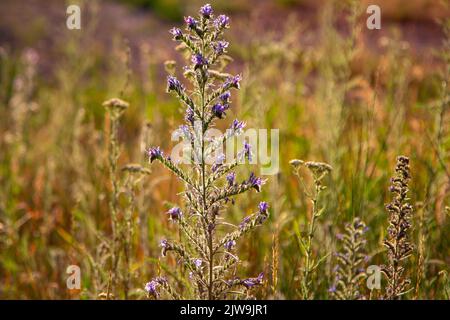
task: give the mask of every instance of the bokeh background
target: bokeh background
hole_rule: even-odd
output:
[[[329,0],[211,0],[214,10],[231,16],[231,28],[226,36],[230,44],[230,73],[243,73],[242,89],[234,97],[229,119],[239,118],[252,128],[280,128],[280,173],[270,177],[262,193],[240,198],[228,211],[230,219],[237,222],[263,199],[270,203],[272,212],[270,222],[240,244],[242,275],[254,276],[263,270],[267,276],[265,284],[258,292],[259,298],[298,299],[301,255],[298,239],[304,232],[311,208],[289,165],[289,160],[295,158],[327,162],[334,167],[324,199],[326,214],[321,218],[314,244],[314,255],[329,255],[316,274],[312,289],[315,298],[326,299],[333,274],[335,235],[356,215],[368,224],[368,249],[371,264],[385,263],[382,241],[386,233],[387,215],[383,205],[389,201],[388,187],[397,154],[411,157],[412,177],[410,197],[415,207],[413,237],[416,249],[408,268],[414,286],[407,298],[449,299],[450,227],[448,212],[450,187],[449,50],[449,1],[428,0],[333,1]],[[36,299],[97,298],[108,289],[98,273],[104,266],[103,256],[105,240],[111,234],[108,204],[111,189],[107,166],[108,122],[102,101],[118,96],[131,104],[120,125],[121,165],[137,163],[150,168],[144,155],[145,148],[154,144],[170,151],[170,135],[183,119],[182,106],[166,92],[166,61],[175,59],[179,73],[184,62],[168,32],[172,26],[182,26],[183,16],[196,14],[203,2],[195,0],[120,0],[115,1],[1,0],[0,5],[0,299]],[[177,194],[182,187],[173,175],[154,164],[151,175],[141,180],[136,187],[136,206],[133,212],[137,224],[133,239],[132,266],[133,298],[141,298],[144,284],[163,269],[176,270],[176,261],[170,257],[160,259],[159,240],[164,237],[177,237],[176,229],[166,219],[164,212],[171,203],[180,203]],[[81,5],[82,30],[67,30],[66,25],[66,7],[71,4]],[[365,27],[368,3],[381,6],[382,30],[369,30]],[[68,290],[66,286],[66,267],[72,264],[81,266],[82,290]],[[189,285],[177,279],[179,286]]]

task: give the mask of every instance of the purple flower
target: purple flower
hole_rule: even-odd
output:
[[[223,105],[219,103],[217,103],[212,107],[212,111],[215,116],[221,119],[222,119],[225,114],[226,116],[226,112],[225,111],[230,107],[227,105]]]
[[[228,241],[224,244],[224,248],[229,251],[230,250],[236,245],[236,242],[234,240],[230,240]]]
[[[221,29],[226,28],[229,26],[229,17],[225,15],[220,15],[214,20],[214,24],[217,29]]]
[[[217,43],[213,44],[213,47],[216,54],[222,54],[226,52],[226,48],[228,47],[229,43],[226,41],[218,41]]]
[[[241,132],[245,126],[246,125],[245,122],[239,121],[236,119],[232,121],[231,129],[235,132]]]
[[[223,87],[224,86],[226,88],[234,88],[239,89],[240,87],[241,76],[239,75],[237,75],[233,77],[228,77],[224,83]]]
[[[226,91],[226,92],[220,95],[219,98],[221,100],[225,103],[228,103],[231,96],[231,93],[228,91]]]
[[[162,256],[164,257],[166,256],[166,252],[169,250],[170,246],[167,240],[165,239],[164,239],[160,241],[160,246],[162,249]]]
[[[398,192],[401,190],[395,186],[391,186],[390,185],[389,190],[391,193]]]
[[[185,114],[185,120],[190,123],[193,124],[194,122],[194,112],[192,108],[190,107],[188,107]]]
[[[173,90],[178,91],[184,90],[183,89],[183,87],[181,83],[178,79],[173,76],[169,75],[167,79],[167,91],[169,92]]]
[[[182,36],[183,35],[181,30],[179,28],[175,28],[175,27],[171,29],[170,30],[169,32],[173,35],[175,40],[179,40]]]
[[[153,296],[156,298],[160,297],[159,296],[159,291],[158,293],[157,288],[159,285],[158,281],[152,280],[146,284],[145,287],[145,292],[146,290],[148,294]]]
[[[214,172],[218,170],[216,169],[220,169],[218,168],[223,164],[225,160],[225,155],[223,154],[221,154],[216,158],[215,163],[212,167],[212,171]]]
[[[255,176],[253,172],[252,172],[249,177],[248,182],[251,186],[251,187],[255,188],[257,192],[259,192],[261,191],[261,187],[263,183],[261,178]]]
[[[223,161],[224,163],[226,157],[225,156],[222,152],[221,154],[217,156],[216,161],[215,159],[216,164],[223,164]]]
[[[343,234],[339,233],[336,235],[336,238],[339,240],[343,240],[344,236]]]
[[[244,151],[243,149],[245,157],[250,161],[252,161],[252,158],[251,145],[246,142],[244,142]]]
[[[195,68],[201,67],[205,65],[208,65],[208,63],[207,59],[200,54],[196,54],[192,56],[192,61],[195,65]]]
[[[234,185],[235,181],[235,176],[236,176],[235,172],[231,172],[226,175],[226,179],[228,183],[228,184],[230,187]]]
[[[200,8],[200,13],[206,18],[210,18],[213,12],[213,10],[210,4],[206,4]]]
[[[265,202],[260,202],[258,206],[259,210],[259,212],[256,221],[257,224],[261,224],[265,222],[269,215],[268,212],[269,205]]]
[[[230,287],[235,283],[236,279],[230,279],[225,281],[228,286]]]
[[[239,227],[241,230],[250,222],[251,218],[252,217],[249,216],[245,217],[239,225]]]
[[[243,280],[243,285],[248,288],[250,288],[254,286],[255,285],[255,281],[254,283],[253,279],[249,278],[250,279]]]
[[[201,267],[202,263],[202,260],[200,259],[195,259],[194,261],[194,265],[195,265],[197,269]]]
[[[174,207],[169,210],[168,209],[169,218],[172,220],[177,220],[181,218],[182,216],[182,212],[180,208],[178,207]]]
[[[192,29],[196,28],[198,22],[192,17],[190,16],[186,17],[184,19],[187,26]]]
[[[175,130],[173,134],[173,138],[177,139],[180,137],[185,140],[190,140],[191,138],[191,132],[189,131],[189,127],[186,125],[182,125],[176,130]]]
[[[328,292],[333,293],[335,293],[337,290],[336,286],[334,285],[328,289]]]
[[[166,249],[167,247],[168,249],[168,241],[165,239],[164,239],[160,241],[160,245],[161,247]]]
[[[268,203],[264,202],[260,202],[258,206],[259,210],[259,213],[262,214],[267,214],[267,212],[269,207]]]
[[[257,285],[260,285],[262,282],[264,274],[262,271],[258,276],[257,278],[249,278],[242,281],[242,284],[247,288],[251,288]]]
[[[161,158],[163,153],[160,149],[160,147],[151,147],[147,152],[148,157],[149,155],[150,163],[151,163],[156,159]]]

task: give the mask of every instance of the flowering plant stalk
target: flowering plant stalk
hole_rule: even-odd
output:
[[[319,196],[326,187],[322,181],[332,170],[332,167],[328,164],[320,162],[308,161],[307,162],[298,159],[294,159],[290,161],[290,163],[294,170],[294,174],[297,176],[302,185],[307,198],[311,201],[312,207],[311,217],[307,223],[307,236],[298,236],[298,240],[304,256],[304,263],[301,274],[300,292],[303,300],[313,299],[313,294],[311,289],[312,281],[311,277],[317,268],[327,256],[327,255],[317,259],[313,255],[313,243],[316,227],[317,220],[321,217],[325,210],[325,207],[321,207],[319,201]],[[302,167],[306,168],[310,173],[312,175],[314,186],[313,190],[310,190],[305,184],[300,171]]]
[[[389,189],[392,196],[392,200],[386,207],[389,217],[389,225],[387,235],[383,243],[387,249],[388,257],[388,265],[383,266],[382,270],[388,281],[384,298],[390,300],[397,300],[412,289],[410,287],[411,281],[405,273],[405,268],[406,260],[413,252],[414,247],[411,242],[410,237],[411,221],[413,208],[409,201],[407,194],[409,190],[408,185],[411,178],[409,163],[409,158],[404,156],[398,156],[394,176],[391,180],[391,185]]]
[[[120,120],[129,106],[128,102],[122,100],[118,98],[113,98],[102,103],[109,115],[108,146],[108,164],[111,189],[109,200],[109,206],[111,217],[111,238],[104,237],[99,235],[108,250],[101,250],[97,262],[89,256],[93,267],[101,276],[95,277],[102,281],[102,291],[98,295],[99,298],[105,299],[130,298],[131,286],[133,276],[132,265],[133,237],[136,225],[136,220],[134,217],[136,190],[138,183],[146,176],[150,174],[150,170],[143,167],[137,164],[128,164],[121,168],[121,172],[124,176],[124,180],[118,170],[118,162],[120,154],[119,133],[119,128]],[[108,268],[102,268],[102,260],[109,262]],[[123,195],[125,199],[119,201]],[[108,275],[103,271],[107,269]],[[122,201],[122,205],[118,204]]]
[[[199,299],[221,299],[244,296],[250,294],[249,289],[261,284],[263,279],[262,273],[256,277],[244,279],[236,277],[236,271],[239,260],[236,251],[236,241],[244,235],[263,223],[269,216],[268,203],[260,202],[257,212],[248,216],[237,226],[226,221],[223,215],[226,204],[234,203],[233,196],[252,190],[259,192],[264,181],[252,173],[248,178],[239,183],[233,170],[245,159],[250,160],[252,155],[251,146],[245,142],[244,148],[232,162],[225,162],[224,154],[217,154],[218,146],[223,146],[227,140],[233,138],[242,132],[245,124],[235,119],[226,134],[213,140],[206,138],[206,132],[216,121],[224,118],[230,107],[231,89],[240,89],[240,75],[233,76],[223,73],[221,66],[228,59],[225,54],[229,44],[223,38],[223,33],[229,26],[229,18],[224,15],[214,16],[212,7],[208,4],[200,8],[199,18],[185,17],[186,30],[174,28],[169,31],[190,59],[191,64],[184,68],[184,77],[192,83],[190,91],[173,75],[168,76],[167,91],[174,93],[186,109],[185,119],[186,123],[176,131],[183,139],[190,152],[189,167],[184,168],[162,152],[159,147],[153,147],[148,150],[149,162],[159,161],[184,183],[183,199],[185,208],[174,207],[167,211],[168,219],[177,224],[182,234],[181,240],[165,239],[160,242],[163,257],[170,252],[176,255],[187,272],[191,282],[194,286],[194,298]],[[145,289],[150,297],[159,298],[163,295],[175,299],[183,299],[183,292],[177,292],[165,277],[157,277],[146,284]],[[215,158],[212,163],[207,162],[210,157]]]
[[[363,221],[359,218],[354,218],[353,222],[345,224],[345,233],[336,235],[341,242],[342,246],[342,251],[335,254],[338,262],[333,271],[335,274],[335,282],[329,290],[333,298],[340,300],[361,300],[366,298],[362,293],[362,282],[366,279],[365,264],[368,260],[368,257],[365,252],[366,238],[365,240],[364,234],[368,229]]]
[[[119,272],[120,257],[123,250],[121,242],[122,236],[125,232],[119,216],[119,207],[118,202],[120,191],[120,183],[117,172],[119,153],[119,145],[118,136],[119,120],[125,111],[130,105],[126,102],[118,98],[114,98],[104,102],[103,105],[108,112],[110,117],[109,121],[110,125],[109,132],[109,144],[108,161],[109,173],[111,181],[111,195],[109,203],[111,218],[112,239],[110,243],[110,254],[111,260],[110,273],[110,277],[106,294],[106,298],[109,299],[115,296],[117,283],[119,276]],[[125,285],[125,297],[128,297],[128,289]]]

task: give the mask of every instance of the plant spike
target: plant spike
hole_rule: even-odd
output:
[[[239,89],[240,75],[217,77],[223,72],[213,68],[223,60],[229,43],[222,39],[223,32],[229,27],[229,18],[223,14],[215,17],[211,6],[207,4],[201,8],[197,18],[185,17],[186,31],[176,28],[170,30],[174,40],[179,42],[189,51],[191,64],[184,68],[184,75],[192,84],[192,91],[188,90],[175,76],[170,75],[167,80],[167,92],[173,92],[186,108],[186,125],[181,126],[177,132],[191,148],[190,164],[192,169],[187,172],[163,153],[159,147],[151,147],[147,152],[150,162],[157,160],[170,170],[184,183],[185,189],[184,194],[185,210],[175,207],[168,211],[169,219],[178,225],[183,235],[181,242],[165,239],[161,241],[162,255],[173,251],[178,257],[180,262],[188,269],[190,281],[196,285],[195,299],[220,299],[229,298],[236,295],[235,287],[239,286],[244,289],[243,295],[248,296],[252,288],[261,284],[263,280],[262,272],[255,278],[241,279],[236,277],[236,269],[239,259],[235,251],[236,242],[244,235],[263,223],[269,217],[269,205],[262,201],[256,213],[244,219],[240,226],[233,226],[237,231],[225,230],[233,224],[224,222],[221,212],[233,197],[254,189],[259,192],[264,181],[252,173],[249,178],[240,183],[236,183],[234,170],[240,161],[235,159],[226,164],[223,155],[219,155],[212,166],[206,160],[219,146],[223,146],[227,140],[241,134],[245,125],[242,121],[234,120],[228,133],[212,142],[206,139],[205,134],[217,121],[225,118],[230,106],[231,89]],[[159,298],[162,291],[172,298],[183,298],[182,293],[176,293],[165,278],[157,277],[146,284],[145,289],[150,297]],[[250,160],[251,155],[250,145],[246,144],[238,156]]]

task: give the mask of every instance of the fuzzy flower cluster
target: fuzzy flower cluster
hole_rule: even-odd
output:
[[[365,252],[366,240],[364,236],[368,229],[363,221],[358,218],[355,218],[352,223],[345,224],[345,233],[336,235],[342,246],[342,251],[334,253],[338,262],[334,268],[335,280],[329,291],[334,298],[340,300],[349,300],[364,299],[362,292],[363,282],[366,277],[365,269],[365,265],[368,260],[368,257]]]
[[[245,123],[236,119],[231,122],[230,128],[225,135],[212,142],[205,137],[205,132],[218,121],[226,118],[232,108],[231,103],[232,90],[240,88],[241,76],[215,77],[221,67],[229,60],[226,55],[229,44],[223,37],[224,31],[230,26],[230,19],[225,15],[216,15],[211,5],[207,4],[201,7],[197,17],[188,16],[184,18],[185,28],[172,28],[170,32],[174,39],[187,54],[189,64],[183,68],[183,75],[191,84],[186,86],[176,76],[170,75],[167,79],[167,91],[174,94],[185,108],[185,117],[186,123],[177,130],[177,134],[183,137],[189,144],[198,146],[194,153],[198,161],[194,161],[188,166],[183,167],[173,161],[158,147],[150,147],[147,152],[150,163],[158,161],[171,171],[184,183],[183,200],[183,208],[173,207],[166,212],[167,218],[178,226],[182,235],[181,240],[163,239],[160,243],[163,257],[169,253],[176,254],[178,262],[182,265],[190,282],[194,285],[194,295],[186,298],[205,299],[215,299],[238,298],[237,291],[249,297],[250,290],[263,283],[263,272],[255,277],[239,278],[235,275],[239,259],[237,253],[237,241],[245,235],[265,222],[269,216],[269,205],[265,202],[260,202],[254,213],[246,216],[237,227],[226,221],[225,211],[226,205],[233,204],[237,195],[254,190],[259,193],[265,181],[253,173],[242,180],[238,179],[235,169],[243,158],[252,161],[252,147],[246,142],[234,161],[226,162],[223,154],[218,155],[213,164],[208,164],[206,160],[214,151],[217,141],[224,146],[227,141],[242,133]],[[146,284],[145,289],[150,297],[159,298],[162,294],[174,298],[185,298],[186,292],[176,293],[165,278],[155,278]]]
[[[389,265],[381,267],[388,281],[384,299],[398,299],[409,289],[410,279],[405,276],[405,269],[404,265],[406,260],[413,252],[413,246],[410,240],[410,235],[411,221],[413,208],[408,201],[407,194],[409,190],[408,185],[410,179],[411,179],[409,163],[409,158],[402,156],[398,156],[394,176],[391,180],[391,185],[389,189],[392,196],[391,202],[386,206],[389,216],[389,222],[388,233],[384,242],[385,247],[387,248]]]

